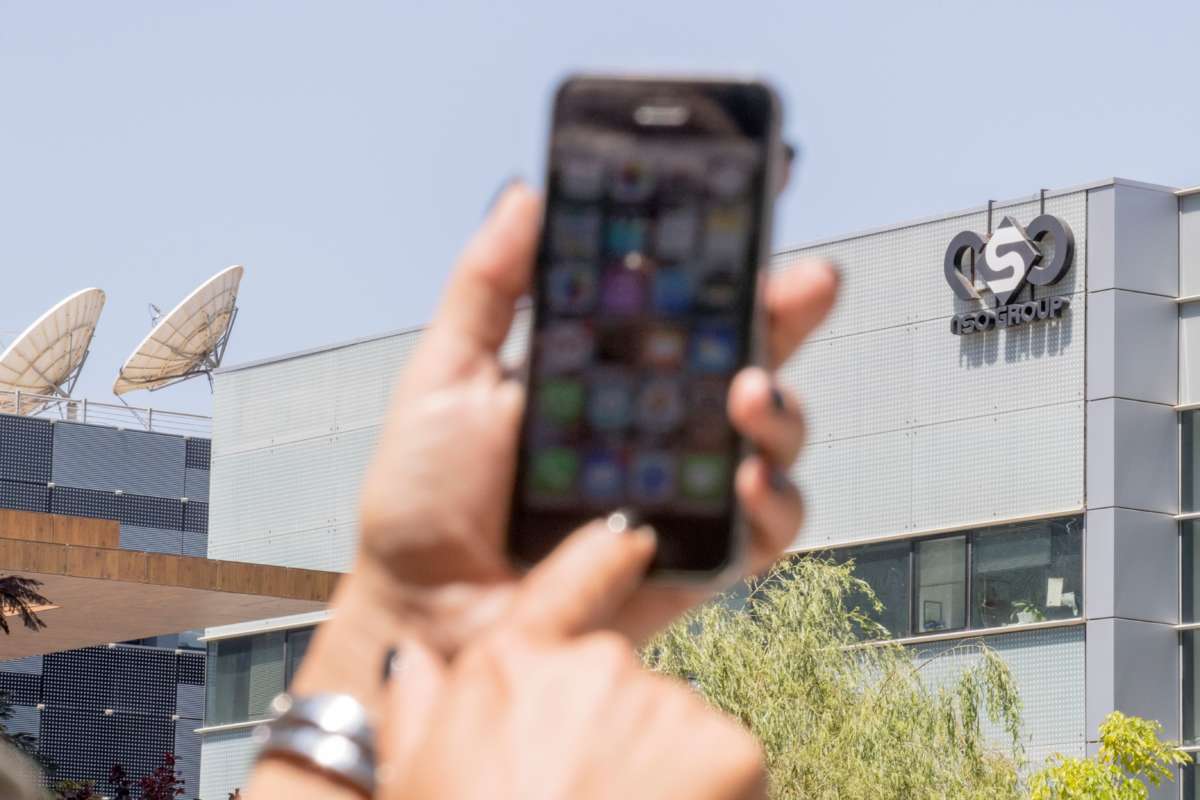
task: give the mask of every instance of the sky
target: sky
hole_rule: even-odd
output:
[[[801,148],[802,160],[776,213],[776,248],[1115,176],[1182,187],[1200,184],[1200,119],[1194,51],[1200,4],[1100,2],[715,2],[664,0],[584,2],[202,2],[0,2],[0,338],[8,340],[61,298],[88,285],[105,289],[109,298],[75,396],[108,402],[119,365],[150,328],[149,302],[169,309],[208,276],[233,263],[245,264],[238,323],[225,357],[227,366],[426,322],[458,251],[500,185],[512,176],[541,184],[550,95],[561,76],[574,71],[695,71],[758,75],[774,83],[785,102],[785,136]],[[207,414],[212,401],[205,381],[126,396],[130,403]]]

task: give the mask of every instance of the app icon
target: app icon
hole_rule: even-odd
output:
[[[689,148],[681,148],[662,154],[662,160],[657,166],[656,190],[661,200],[693,198],[706,188],[707,161],[703,156],[699,156]]]
[[[587,405],[587,418],[592,427],[600,431],[618,431],[627,427],[631,421],[633,388],[630,376],[622,370],[598,370],[593,376],[590,385],[590,392]]]
[[[729,480],[729,461],[727,456],[723,454],[697,453],[687,453],[681,458],[680,476],[681,494],[689,499],[711,503],[723,501],[725,497]]]
[[[561,425],[570,425],[580,418],[584,403],[584,387],[582,381],[566,378],[545,379],[539,386],[537,407],[539,416],[543,420]]]
[[[670,377],[657,377],[649,380],[643,385],[638,395],[636,414],[638,427],[649,434],[665,434],[675,429],[683,418],[684,410],[684,400],[679,379]]]
[[[605,245],[607,253],[612,257],[620,259],[632,253],[640,253],[646,249],[649,226],[648,220],[643,217],[616,217],[609,221],[605,230]]]
[[[549,324],[539,335],[539,371],[543,374],[556,374],[578,370],[587,364],[592,357],[594,345],[593,336],[590,328],[586,323],[573,321],[558,321]]]
[[[596,350],[598,360],[607,364],[622,366],[633,366],[638,363],[641,354],[642,338],[640,330],[635,326],[622,321],[602,325],[598,331]]]
[[[750,164],[742,159],[723,157],[719,157],[710,164],[708,172],[709,187],[716,196],[725,199],[731,199],[741,196],[747,191],[751,173]]]
[[[598,199],[603,192],[605,177],[605,165],[603,159],[594,155],[579,153],[564,153],[559,160],[558,185],[563,194],[568,198],[585,201]]]
[[[601,292],[601,302],[603,313],[621,316],[628,316],[640,313],[644,307],[646,290],[646,277],[641,271],[628,269],[619,265],[610,267],[605,270]]]
[[[701,310],[712,311],[722,311],[731,309],[736,305],[739,294],[738,274],[731,264],[711,264],[698,277],[695,295],[696,304]]]
[[[681,206],[664,211],[659,217],[655,232],[655,254],[658,259],[666,261],[675,261],[689,258],[694,253],[699,231],[699,215],[696,208],[689,206]]]
[[[653,191],[654,183],[652,171],[649,162],[641,159],[631,158],[619,165],[611,179],[610,195],[614,200],[624,203],[631,203],[640,202],[647,199]]]
[[[654,272],[653,281],[653,298],[654,308],[658,313],[673,315],[686,313],[691,309],[692,293],[692,276],[687,267],[683,266],[658,267]]]
[[[746,257],[747,233],[749,229],[749,214],[745,206],[739,205],[715,207],[708,212],[704,248],[707,259],[727,259],[738,263]]]
[[[682,366],[686,347],[686,335],[682,326],[659,324],[649,326],[644,330],[642,338],[641,361],[646,366],[668,369],[676,369]]]
[[[558,314],[583,314],[594,310],[597,293],[597,283],[594,269],[585,264],[564,264],[551,268],[547,276],[547,294],[550,308]]]
[[[548,447],[533,452],[530,470],[530,483],[535,492],[550,495],[563,495],[569,493],[573,488],[579,465],[578,455],[573,449],[564,447]]]
[[[692,368],[701,373],[713,374],[730,373],[736,365],[737,357],[734,332],[729,325],[709,325],[697,328],[692,337],[690,355]]]
[[[688,411],[687,418],[687,432],[689,441],[700,447],[717,448],[727,445],[732,434],[726,411],[728,384],[727,380],[718,378],[700,378],[691,381],[687,388]]]
[[[588,500],[595,503],[617,503],[621,500],[625,481],[624,471],[616,453],[610,450],[594,450],[585,457],[581,473],[581,490]]]
[[[598,210],[593,208],[559,209],[553,215],[551,221],[551,248],[556,258],[567,260],[586,260],[595,258],[599,251],[601,223],[601,216]]]
[[[634,502],[647,505],[659,504],[669,501],[675,493],[676,477],[676,460],[671,454],[661,451],[640,451],[633,457],[630,471],[629,492]]]

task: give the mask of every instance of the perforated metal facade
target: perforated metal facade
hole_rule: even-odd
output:
[[[54,777],[95,780],[104,788],[112,765],[120,763],[136,778],[159,766],[165,753],[175,752],[190,797],[198,790],[200,745],[194,730],[203,723],[204,653],[176,649],[178,637],[166,636],[166,646],[132,646],[95,647],[0,663],[0,690],[8,691],[15,706],[11,729],[37,735],[40,752],[58,766]],[[0,507],[119,521],[121,548],[204,556],[207,536],[208,440],[42,419],[0,415]],[[186,484],[199,499],[183,503]]]
[[[837,308],[804,350],[781,370],[782,380],[803,393],[813,441],[796,471],[810,501],[808,520],[796,543],[808,547],[1078,508],[1084,506],[1084,366],[1087,199],[1083,191],[1046,199],[1046,212],[1060,216],[1072,227],[1076,239],[1075,264],[1058,285],[1036,288],[1036,296],[1071,294],[1071,310],[1063,319],[969,336],[951,335],[949,317],[971,308],[952,294],[940,269],[948,241],[962,230],[987,232],[987,212],[970,213],[795,250],[776,257],[774,267],[783,268],[806,256],[835,258],[842,271],[842,295]],[[1039,214],[1040,204],[1035,201],[995,206],[994,225],[1009,214],[1026,223]]]

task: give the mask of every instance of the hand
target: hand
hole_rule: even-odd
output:
[[[569,537],[521,582],[505,620],[462,650],[448,668],[419,642],[408,643],[400,654],[385,713],[386,726],[381,736],[380,800],[451,800],[486,797],[501,800],[644,798],[688,798],[692,800],[737,800],[765,797],[765,776],[760,748],[746,731],[708,706],[681,683],[644,671],[625,638],[595,631],[611,627],[613,615],[633,597],[654,552],[654,538],[647,529],[615,534],[596,522]]]
[[[513,319],[515,303],[528,291],[541,213],[539,197],[520,184],[508,190],[461,257],[439,307],[397,389],[376,456],[365,480],[361,508],[362,539],[358,561],[343,593],[363,593],[363,608],[388,609],[423,628],[438,649],[449,654],[501,613],[510,601],[516,579],[505,558],[504,539],[524,396],[523,386],[503,369],[497,354]],[[776,386],[767,370],[751,367],[736,376],[727,402],[733,425],[756,445],[758,453],[740,465],[734,484],[752,531],[747,572],[764,571],[794,538],[802,517],[801,499],[785,474],[802,446],[805,431],[797,399]],[[828,263],[812,262],[769,275],[764,299],[769,321],[768,350],[771,368],[781,364],[826,315],[836,295],[837,274]],[[645,585],[612,617],[615,628],[638,641],[712,594],[708,591]]]

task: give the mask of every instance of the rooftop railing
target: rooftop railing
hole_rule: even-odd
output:
[[[211,418],[203,415],[164,411],[151,408],[42,395],[10,390],[0,390],[0,413],[5,413],[129,429],[134,429],[188,436],[211,438]]]

